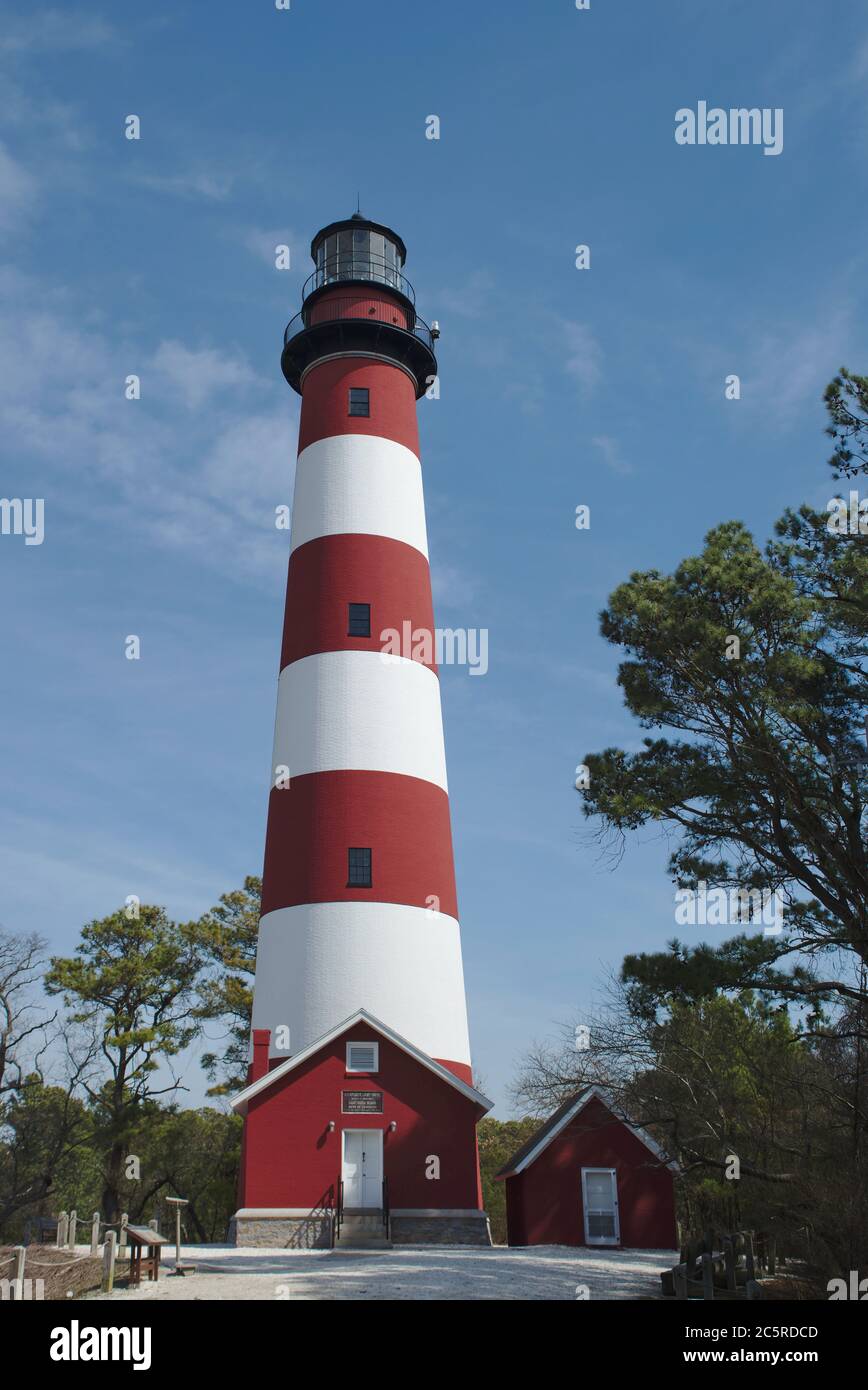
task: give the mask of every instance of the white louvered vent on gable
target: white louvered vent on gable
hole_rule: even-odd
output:
[[[373,1042],[369,1043],[348,1042],[346,1050],[346,1071],[351,1072],[374,1072],[378,1070],[378,1043]]]

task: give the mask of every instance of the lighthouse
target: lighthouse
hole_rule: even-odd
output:
[[[285,330],[281,367],[287,382],[302,398],[270,784],[248,1083],[232,1104],[245,1120],[238,1209],[233,1224],[238,1245],[316,1246],[414,1241],[489,1243],[478,1169],[475,1125],[491,1105],[473,1084],[468,1034],[417,417],[417,402],[437,382],[436,331],[417,314],[402,237],[359,213],[319,230],[310,247],[315,269],[303,288],[301,309]],[[395,633],[419,639],[395,647]]]

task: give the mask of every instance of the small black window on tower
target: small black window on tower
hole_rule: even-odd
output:
[[[370,604],[364,603],[352,603],[348,604],[348,635],[356,637],[370,637],[371,633],[370,622]]]
[[[349,407],[348,412],[350,416],[365,417],[370,417],[370,394],[368,388],[349,388]]]
[[[370,848],[356,847],[349,847],[348,852],[348,887],[368,887],[372,886],[371,869],[371,858],[372,852]]]

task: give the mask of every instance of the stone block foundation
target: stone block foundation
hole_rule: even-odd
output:
[[[329,1249],[332,1244],[332,1213],[328,1211],[305,1212],[295,1209],[241,1209],[230,1220],[228,1241],[238,1247],[305,1249]],[[412,1244],[459,1245],[490,1247],[492,1243],[487,1215],[484,1211],[432,1210],[396,1209],[390,1215],[390,1234],[393,1245]]]
[[[238,1247],[305,1249],[329,1249],[332,1244],[332,1215],[328,1212],[273,1212],[242,1209],[230,1220],[228,1241]]]
[[[451,1211],[418,1213],[407,1211],[396,1211],[391,1214],[390,1229],[393,1245],[411,1244],[465,1245],[490,1247],[492,1243],[488,1219],[485,1212],[455,1212]]]

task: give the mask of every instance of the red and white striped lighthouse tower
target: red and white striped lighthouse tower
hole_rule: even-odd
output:
[[[398,234],[357,214],[320,230],[310,246],[316,269],[305,287],[302,309],[286,330],[282,372],[302,399],[254,996],[252,1080],[235,1105],[247,1118],[240,1223],[256,1239],[264,1219],[286,1224],[291,1237],[323,1177],[354,1183],[357,1139],[378,1183],[389,1179],[392,1209],[407,1212],[412,1240],[439,1209],[481,1217],[473,1126],[488,1105],[472,1084],[438,676],[432,653],[434,627],[416,405],[437,375],[433,332],[416,314],[414,292],[402,272],[406,251]],[[299,1083],[302,1073],[312,1079],[326,1134],[336,1136],[328,1170],[305,1151]],[[272,1179],[288,1150],[296,1171],[312,1162],[317,1175],[302,1194],[289,1175],[283,1184]],[[449,1154],[450,1182],[422,1173],[418,1145],[440,1160],[435,1140]],[[409,1104],[415,1124],[388,1119],[390,1108]],[[395,655],[389,633],[416,636]],[[338,1088],[327,1063],[336,1055],[344,1064]],[[356,1206],[378,1206],[371,1184]],[[401,1069],[412,1062],[417,1083],[407,1084]],[[384,1060],[393,1055],[398,1071],[390,1082]],[[255,1140],[252,1116],[263,1113]],[[378,1065],[359,1069],[351,1057]]]

